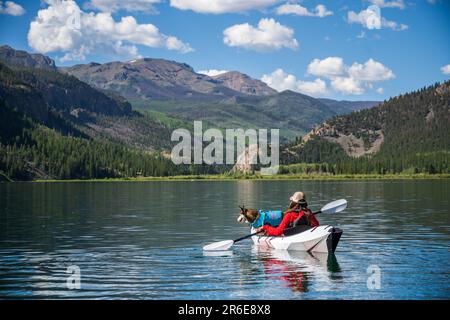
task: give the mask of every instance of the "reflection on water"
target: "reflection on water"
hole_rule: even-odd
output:
[[[430,181],[265,181],[109,183],[0,184],[0,298],[170,299],[431,299],[448,299],[450,295],[449,241],[450,235],[449,206],[450,180]],[[349,201],[348,209],[340,214],[319,216],[320,222],[340,227],[344,232],[334,256],[283,251],[265,251],[252,245],[250,240],[240,242],[225,252],[202,252],[202,246],[215,241],[238,238],[248,233],[248,227],[235,222],[239,204],[255,208],[284,209],[290,196],[296,190],[306,191],[312,209],[317,209],[331,200],[345,198]],[[382,273],[381,289],[372,291],[367,288],[368,268],[371,264],[378,266]],[[69,290],[66,285],[68,267],[75,265],[81,269],[81,290]]]
[[[261,262],[263,266],[264,272],[268,279],[276,280],[280,280],[289,288],[294,292],[305,292],[309,291],[309,278],[321,278],[322,283],[330,282],[338,278],[331,276],[341,271],[335,254],[314,253],[314,254],[306,252],[279,250],[274,250],[254,247],[253,251]]]

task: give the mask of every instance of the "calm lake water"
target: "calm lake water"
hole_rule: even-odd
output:
[[[450,180],[429,181],[192,181],[174,182],[60,183],[38,184],[30,183],[0,184],[0,298],[40,298],[137,299],[438,299],[450,299],[450,224],[449,211]],[[331,200],[346,198],[349,203],[348,209],[336,215],[318,215],[320,223],[338,226],[345,231],[334,256],[278,251],[260,251],[248,240],[238,243],[232,250],[216,255],[205,255],[200,247],[213,241],[237,238],[248,233],[248,227],[236,223],[239,204],[255,208],[282,209],[287,205],[289,196],[296,190],[305,191],[311,208],[315,211]],[[67,289],[67,269],[72,266],[80,267],[81,289]],[[380,289],[368,289],[368,268],[380,269]]]

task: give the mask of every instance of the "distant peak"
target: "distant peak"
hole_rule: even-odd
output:
[[[251,77],[246,74],[242,73],[238,71],[229,71],[222,73],[212,76],[214,78],[228,77],[232,76],[245,78],[249,78]]]
[[[276,91],[268,86],[263,82],[238,71],[231,71],[211,77],[218,81],[223,85],[231,89],[242,93],[251,95],[264,96],[271,95],[276,93]]]

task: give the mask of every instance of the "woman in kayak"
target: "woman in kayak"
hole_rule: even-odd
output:
[[[308,206],[303,192],[295,192],[293,196],[290,197],[290,203],[288,211],[284,215],[282,222],[276,227],[265,225],[262,227],[255,230],[258,231],[264,230],[266,235],[271,236],[280,236],[284,234],[285,229],[292,226],[303,225],[308,225],[314,227],[319,226],[319,222],[311,211],[307,206]]]

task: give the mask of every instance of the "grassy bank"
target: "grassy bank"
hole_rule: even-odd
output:
[[[77,179],[69,180],[37,180],[34,182],[116,182],[137,182],[160,181],[190,181],[194,180],[213,181],[251,180],[389,180],[412,179],[450,179],[450,174],[387,174],[383,175],[377,174],[355,174],[335,175],[313,174],[286,174],[282,175],[273,175],[269,176],[253,175],[194,175],[180,176],[158,177],[148,177],[105,179],[91,179],[81,180]]]

